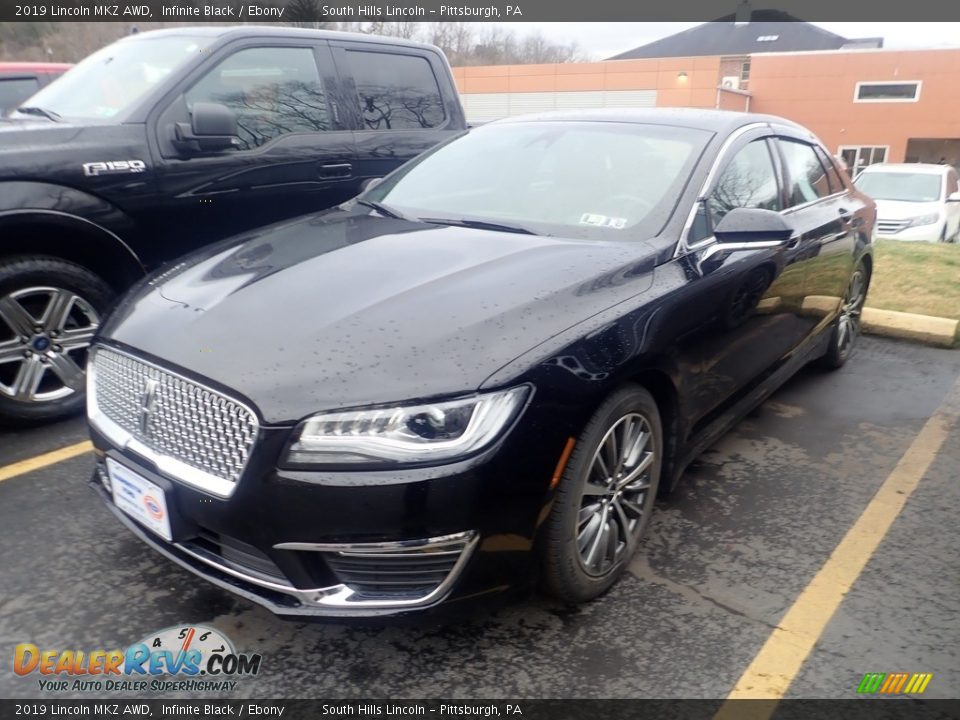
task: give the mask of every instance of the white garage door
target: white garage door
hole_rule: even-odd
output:
[[[578,110],[611,107],[654,107],[656,103],[656,90],[602,90],[596,91],[542,92],[494,93],[478,93],[460,94],[468,122],[476,123],[487,122],[506,117],[531,113],[559,110]]]

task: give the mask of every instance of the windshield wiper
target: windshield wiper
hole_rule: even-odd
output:
[[[424,222],[434,224],[457,226],[479,229],[533,235],[539,234],[527,228],[521,226],[478,220],[463,218],[459,219],[447,218],[425,218],[419,218]]]
[[[37,115],[44,117],[55,122],[61,122],[63,117],[54,111],[34,106],[16,107],[16,112],[24,114]]]
[[[408,220],[412,220],[411,218],[392,208],[377,201],[373,201],[364,199],[357,199],[357,203],[375,210],[385,216],[396,219]]]

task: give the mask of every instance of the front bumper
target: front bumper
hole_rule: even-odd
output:
[[[163,555],[206,580],[284,616],[378,616],[404,614],[529,584],[534,578],[533,548],[537,525],[549,498],[549,479],[565,438],[560,432],[552,442],[546,432],[520,432],[521,426],[482,456],[447,466],[384,472],[350,473],[295,472],[277,469],[275,464],[289,431],[264,428],[244,475],[230,497],[216,497],[165,473],[149,460],[128,450],[120,451],[92,426],[91,433],[99,458],[91,482],[115,516],[134,534]],[[172,542],[165,541],[116,506],[104,482],[108,456],[163,489],[171,523]],[[514,452],[519,443],[527,452]]]
[[[907,228],[894,233],[886,233],[875,231],[873,238],[875,241],[879,239],[886,239],[903,241],[908,242],[939,242],[943,228],[943,221],[931,224]]]

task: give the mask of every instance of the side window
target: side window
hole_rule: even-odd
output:
[[[784,139],[780,139],[779,143],[784,155],[786,170],[790,183],[787,189],[788,201],[790,206],[798,205],[828,196],[831,192],[826,173],[812,146],[806,143]]]
[[[780,211],[782,207],[777,179],[772,158],[765,140],[758,140],[750,143],[737,153],[723,171],[708,201],[711,221],[714,226],[731,210],[738,207],[766,209]]]
[[[830,159],[822,148],[814,146],[817,155],[826,172],[831,193],[837,193],[842,191],[845,187],[835,165]]]
[[[429,62],[423,57],[387,53],[349,50],[347,55],[356,86],[364,127],[370,130],[382,130],[437,127],[445,121],[445,115],[439,87]]]
[[[0,112],[14,107],[19,105],[25,100],[34,94],[39,88],[39,84],[36,78],[14,78],[8,79],[0,80]]]
[[[322,84],[313,51],[307,48],[265,47],[240,50],[222,61],[193,86],[185,95],[188,109],[196,102],[220,103],[236,113],[242,149],[252,149],[263,145],[280,136],[292,133],[330,130],[330,118]]]

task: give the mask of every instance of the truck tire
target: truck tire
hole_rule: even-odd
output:
[[[115,294],[108,284],[91,271],[77,264],[49,256],[17,256],[0,260],[0,424],[21,425],[48,421],[74,414],[83,409],[85,400],[85,365],[87,350],[96,331],[111,305]]]

